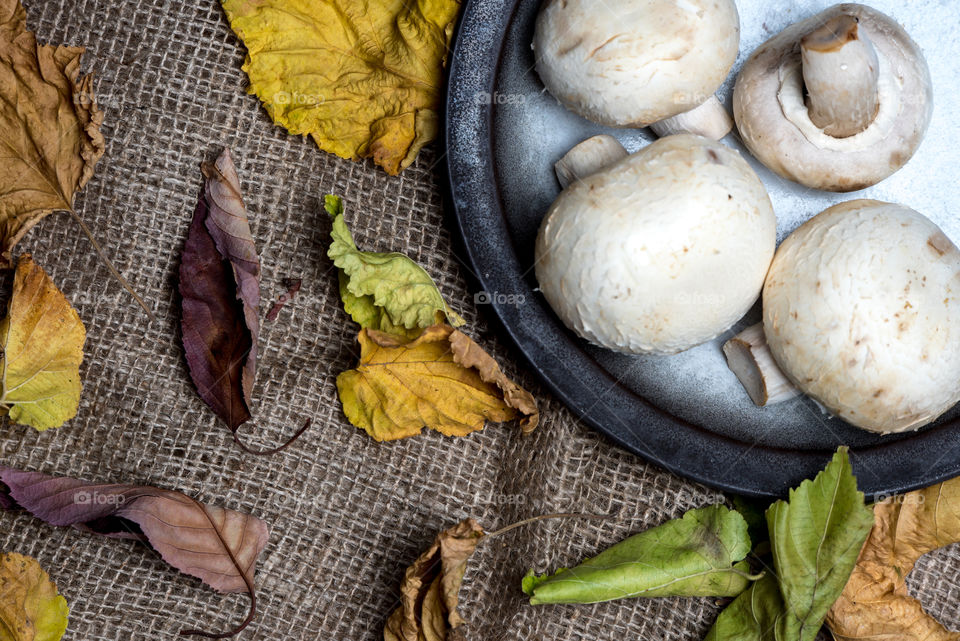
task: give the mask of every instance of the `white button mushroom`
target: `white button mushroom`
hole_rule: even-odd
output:
[[[668,136],[594,174],[589,167],[555,201],[541,225],[535,247],[536,273],[542,293],[564,323],[579,335],[600,346],[624,352],[666,354],[682,351],[715,337],[741,318],[757,300],[776,245],[776,220],[769,197],[759,178],[735,150],[696,135]]]
[[[919,47],[895,21],[878,11],[859,4],[840,4],[790,27],[758,48],[745,64],[737,80],[734,93],[734,116],[745,145],[762,163],[781,176],[809,187],[840,192],[859,190],[878,183],[902,167],[918,149],[932,117],[932,89],[929,71]]]
[[[804,224],[783,242],[771,265],[763,293],[763,332],[776,362],[791,381],[833,413],[851,424],[872,431],[886,433],[915,429],[934,420],[960,400],[960,251],[931,220],[906,207],[869,200],[857,200],[831,207]]]
[[[534,40],[537,72],[547,89],[568,109],[595,122],[618,127],[643,127],[669,119],[654,128],[660,136],[684,131],[720,139],[732,129],[732,119],[713,94],[724,81],[737,56],[739,44],[739,18],[734,0],[619,0],[607,3],[584,0],[548,0],[537,17]]]

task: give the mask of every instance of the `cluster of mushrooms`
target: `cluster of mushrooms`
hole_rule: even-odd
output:
[[[728,363],[756,405],[769,405],[805,393],[833,414],[858,427],[883,434],[925,426],[960,401],[960,251],[933,222],[907,206],[859,199],[836,205],[811,218],[776,248],[777,219],[764,184],[737,151],[719,142],[735,125],[747,149],[774,173],[811,188],[840,192],[859,190],[882,181],[903,166],[919,147],[932,115],[932,80],[920,49],[893,19],[867,6],[843,3],[790,27],[761,45],[745,64],[735,83],[732,119],[715,95],[736,60],[739,44],[739,17],[734,0],[620,0],[602,11],[590,0],[548,0],[538,15],[534,39],[537,70],[547,90],[567,108],[593,122],[620,127],[651,127],[660,139],[630,156],[612,136],[595,136],[574,147],[555,166],[563,190],[543,220],[536,242],[536,272],[542,294],[564,323],[584,339],[602,347],[633,354],[672,355],[718,337],[743,318],[762,295],[763,322],[745,330],[723,345]]]

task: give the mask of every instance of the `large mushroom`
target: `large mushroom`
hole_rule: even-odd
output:
[[[560,164],[572,181],[554,202],[541,225],[535,246],[536,274],[542,293],[563,322],[580,336],[597,345],[628,353],[671,354],[693,347],[724,332],[748,311],[759,295],[776,246],[776,220],[768,194],[758,177],[734,149],[693,134],[662,138],[629,157],[608,135],[581,143]],[[613,164],[601,170],[600,165],[612,160]]]
[[[734,116],[745,145],[762,163],[783,177],[813,188],[842,192],[858,190],[876,184],[902,167],[918,149],[932,117],[932,89],[929,71],[920,48],[896,22],[877,10],[858,4],[840,4],[792,26],[766,42],[751,55],[739,75],[734,90]]]
[[[826,209],[792,233],[777,251],[763,290],[763,333],[758,337],[753,327],[735,340],[742,341],[731,366],[757,401],[757,390],[772,390],[766,402],[775,402],[793,394],[782,382],[783,376],[834,414],[856,426],[880,433],[900,432],[925,426],[960,401],[960,251],[933,222],[908,207],[869,200],[855,200]]]
[[[718,139],[728,134],[733,121],[714,93],[727,76],[737,56],[739,44],[739,18],[734,0],[621,0],[610,5],[589,0],[548,0],[538,15],[533,43],[537,70],[548,91],[570,110],[597,123],[619,127],[644,127],[652,125],[659,136],[687,132]]]

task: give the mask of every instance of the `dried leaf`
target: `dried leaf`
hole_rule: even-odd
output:
[[[58,594],[57,587],[35,559],[17,554],[0,554],[0,641],[59,641],[67,629],[69,610],[66,600]]]
[[[860,554],[856,566],[840,597],[829,612],[827,623],[837,641],[858,640],[867,641],[960,641],[960,633],[950,631],[924,611],[920,602],[909,595],[905,579],[921,556],[936,549],[960,541],[960,477],[936,485],[874,504],[874,526]]]
[[[421,329],[448,319],[453,326],[463,325],[463,321],[447,306],[434,281],[424,269],[410,258],[400,253],[363,252],[358,249],[344,219],[342,199],[328,194],[325,198],[325,208],[332,218],[331,241],[328,254],[338,268],[340,292],[345,310],[361,327],[399,335],[408,338],[415,338]]]
[[[76,415],[82,386],[79,369],[83,356],[85,329],[78,315],[50,278],[33,260],[29,254],[22,254],[18,260],[7,317],[0,323],[0,412],[8,413],[11,421],[31,426],[40,431],[59,426]]]
[[[321,149],[351,159],[371,158],[393,176],[411,164],[422,147],[437,136],[442,69],[459,7],[457,0],[371,0],[361,3],[344,0],[221,0],[231,26],[249,50],[243,68],[250,80],[249,92],[257,95],[273,120],[293,134],[310,134]]]
[[[747,523],[740,514],[723,506],[715,505],[688,511],[681,517],[629,537],[573,568],[564,568],[549,576],[535,576],[532,571],[523,579],[523,591],[530,596],[530,604],[563,603],[593,603],[623,598],[679,596],[736,596],[745,590],[753,579],[748,563],[744,561],[751,548],[747,532]]]
[[[465,623],[457,610],[459,590],[470,558],[484,534],[482,528],[472,519],[467,519],[440,533],[429,548],[407,569],[401,587],[401,606],[389,617],[384,632],[384,641],[444,641],[450,632]]]
[[[515,385],[505,378],[499,383],[486,380],[479,370],[459,363],[463,352],[479,348],[467,337],[457,337],[459,352],[454,351],[452,340],[459,332],[448,325],[429,326],[416,340],[408,342],[392,334],[364,329],[357,335],[361,348],[360,362],[355,369],[341,373],[337,380],[338,391],[348,420],[378,441],[393,440],[416,435],[425,426],[449,436],[463,436],[483,428],[485,421],[505,422],[530,409],[530,398],[519,388],[507,399],[499,388]],[[535,422],[536,407],[534,402],[530,422]],[[510,402],[519,400],[520,407],[511,407]],[[470,361],[478,360],[474,353]]]
[[[72,210],[74,195],[92,177],[95,164],[104,152],[104,140],[99,130],[103,117],[95,102],[90,74],[78,80],[82,47],[38,45],[35,34],[26,29],[26,14],[19,0],[0,0],[0,129],[5,148],[0,165],[0,267],[11,266],[11,248],[40,220],[55,210]]]
[[[250,615],[240,629],[246,626],[254,615],[254,578],[256,562],[268,539],[267,525],[255,517],[224,508],[204,505],[181,493],[148,486],[91,483],[67,477],[57,477],[0,466],[0,506],[10,509],[19,507],[53,526],[67,526],[110,537],[142,540],[156,550],[167,563],[184,573],[196,577],[214,589],[224,593],[245,592],[250,595],[252,604]]]
[[[191,377],[203,399],[233,432],[250,417],[257,353],[260,267],[240,189],[239,179],[228,149],[214,163],[202,165],[205,182],[188,234],[179,269],[182,306],[181,326],[184,349]]]
[[[518,410],[523,416],[519,423],[523,434],[529,434],[537,427],[539,420],[539,412],[536,401],[531,394],[506,377],[495,360],[465,334],[457,329],[450,334],[450,346],[454,357],[454,361],[463,367],[476,370],[484,381],[496,385],[501,391],[506,404]]]

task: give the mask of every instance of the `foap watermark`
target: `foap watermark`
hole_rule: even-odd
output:
[[[526,302],[526,298],[524,294],[507,294],[499,292],[495,292],[479,291],[474,296],[474,303],[477,305],[489,305],[493,304],[503,306],[518,306],[522,305]]]
[[[102,493],[95,491],[77,491],[73,497],[73,502],[78,505],[123,505],[126,501],[126,497],[120,494],[106,493]]]
[[[282,91],[273,94],[273,103],[280,105],[303,106],[318,106],[324,103],[325,99],[321,96],[317,94],[310,94],[297,91],[291,92]]]
[[[528,503],[528,497],[523,494],[491,493],[482,493],[475,496],[472,505],[464,504],[463,508],[467,513],[471,513],[479,509],[483,509],[487,507],[522,506]]]
[[[888,504],[911,505],[922,505],[925,501],[925,497],[923,494],[914,492],[903,494],[879,494],[875,496],[875,504]]]
[[[525,104],[526,98],[525,94],[511,93],[503,93],[495,91],[493,93],[483,92],[479,92],[474,95],[474,100],[476,104],[491,105],[496,105],[500,106],[505,105],[516,106]]]

